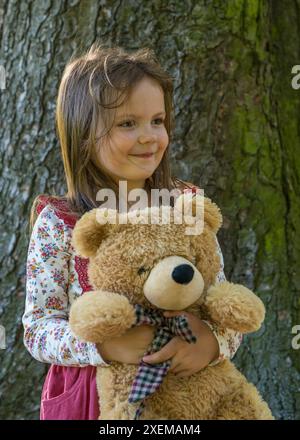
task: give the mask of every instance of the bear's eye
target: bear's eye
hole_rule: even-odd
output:
[[[140,267],[138,270],[138,275],[141,275],[149,270],[149,269],[144,267]]]

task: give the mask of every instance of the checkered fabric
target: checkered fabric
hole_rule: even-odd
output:
[[[139,305],[135,305],[136,317],[136,325],[148,324],[156,327],[154,338],[150,349],[146,354],[148,355],[158,351],[170,341],[175,336],[179,336],[191,343],[196,343],[196,338],[192,333],[188,325],[188,319],[183,315],[169,318],[163,317],[163,312],[159,310],[145,309]],[[144,399],[156,391],[162,382],[169,369],[172,361],[170,360],[157,364],[150,365],[141,360],[137,374],[134,380],[129,398],[130,403],[142,401],[136,412],[135,419],[139,418],[145,405]]]

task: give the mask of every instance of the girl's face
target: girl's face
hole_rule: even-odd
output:
[[[116,109],[116,118],[109,138],[100,144],[98,148],[98,157],[101,166],[114,180],[117,184],[120,180],[127,180],[128,189],[137,188],[143,188],[146,178],[150,177],[158,166],[168,145],[169,141],[168,135],[164,123],[165,116],[166,116],[163,91],[158,83],[151,78],[145,77],[134,87],[127,101],[121,106]]]

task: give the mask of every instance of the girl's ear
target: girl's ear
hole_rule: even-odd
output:
[[[74,228],[71,242],[77,254],[85,259],[95,255],[102,241],[111,233],[114,228],[114,224],[110,224],[110,219],[115,218],[119,214],[114,210],[110,210],[95,208],[85,213],[77,222]]]
[[[179,212],[188,213],[194,217],[196,221],[203,219],[204,221],[204,227],[208,227],[210,229],[215,233],[219,230],[222,224],[222,215],[218,206],[214,203],[208,198],[200,194],[196,194],[186,193],[187,194],[182,194],[177,198],[175,203],[175,207]]]

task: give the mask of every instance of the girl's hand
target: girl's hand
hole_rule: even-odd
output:
[[[105,361],[115,361],[130,364],[139,364],[141,361],[143,356],[148,349],[154,337],[155,327],[147,325],[140,325],[132,328],[125,332],[122,336],[109,339],[101,344],[97,344],[97,348],[100,355]]]
[[[180,337],[176,336],[159,351],[151,355],[142,357],[146,363],[154,364],[163,362],[167,360],[172,359],[169,371],[181,377],[189,376],[204,368],[210,363],[219,357],[219,345],[217,340],[212,331],[206,323],[191,313],[178,311],[174,312],[169,311],[164,313],[164,317],[171,317],[180,315],[184,315],[187,317],[190,328],[197,339],[196,343],[189,343],[185,341]]]

